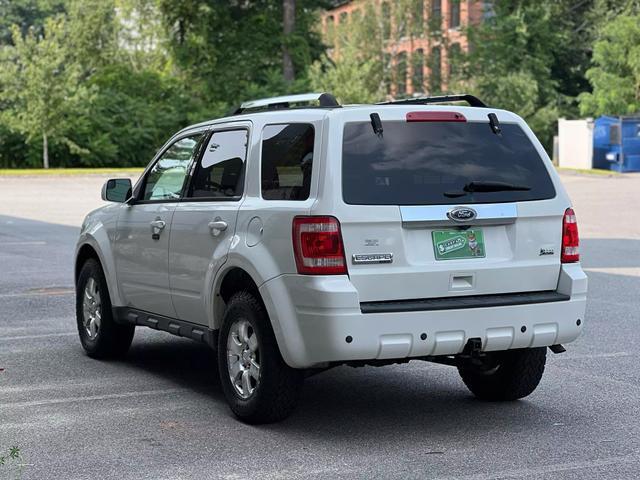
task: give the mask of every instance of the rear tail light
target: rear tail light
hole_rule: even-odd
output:
[[[293,245],[296,264],[298,273],[303,274],[315,275],[346,274],[347,270],[339,221],[335,218],[330,216],[298,216],[293,219]]]
[[[571,263],[580,261],[579,248],[579,238],[577,222],[575,213],[572,208],[568,208],[565,212],[563,220],[562,242],[561,259],[561,263]]]

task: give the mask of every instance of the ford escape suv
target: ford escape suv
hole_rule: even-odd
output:
[[[294,409],[305,376],[338,365],[384,365],[417,359],[455,366],[469,390],[481,400],[515,400],[533,393],[543,374],[547,347],[557,354],[578,337],[583,326],[588,281],[580,265],[576,217],[556,172],[538,140],[519,115],[488,107],[471,95],[421,98],[366,105],[340,106],[330,94],[306,94],[247,102],[228,117],[191,126],[177,133],[161,148],[134,186],[126,179],[107,180],[101,197],[111,203],[89,214],[82,226],[76,254],[77,325],[82,346],[92,358],[122,356],[131,344],[135,326],[146,326],[203,342],[216,349],[221,385],[232,411],[246,423],[280,421]]]

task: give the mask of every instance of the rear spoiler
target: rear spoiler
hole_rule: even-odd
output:
[[[488,108],[488,105],[475,96],[468,94],[457,94],[455,95],[433,96],[425,97],[421,97],[398,100],[389,101],[377,103],[376,105],[411,105],[448,103],[464,101],[468,103],[470,107]]]

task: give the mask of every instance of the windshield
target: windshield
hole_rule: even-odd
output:
[[[488,122],[416,122],[382,121],[383,132],[381,137],[375,134],[371,122],[345,123],[342,162],[343,200],[349,204],[384,205],[415,205],[465,203],[495,203],[548,199],[555,197],[555,190],[542,159],[525,133],[517,124],[501,124],[502,135],[494,134]],[[484,181],[498,188],[469,188],[469,184],[482,185]],[[504,185],[523,188],[500,188]]]

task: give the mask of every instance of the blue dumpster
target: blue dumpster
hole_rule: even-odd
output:
[[[603,116],[596,119],[594,123],[593,146],[593,167],[621,172],[627,172],[640,171],[640,116],[627,117],[621,116],[617,117]]]

